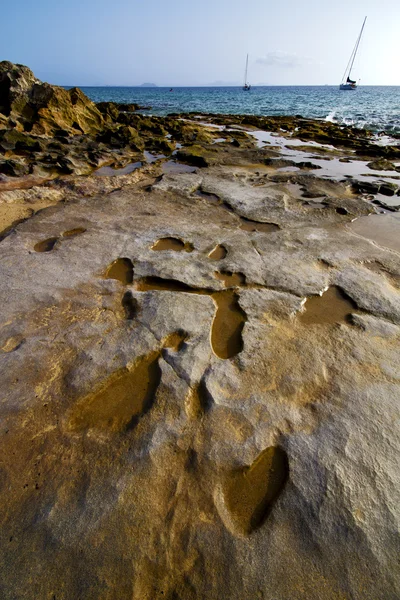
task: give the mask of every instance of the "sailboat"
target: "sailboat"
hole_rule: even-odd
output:
[[[356,80],[351,80],[351,73],[360,42],[364,28],[367,17],[365,17],[360,33],[356,41],[356,43],[351,55],[340,85],[339,88],[341,90],[356,90],[357,86]]]
[[[245,75],[244,80],[243,91],[250,91],[251,87],[247,80],[248,66],[248,53],[246,59]]]

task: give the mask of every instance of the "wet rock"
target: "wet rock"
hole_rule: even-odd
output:
[[[356,193],[378,194],[380,187],[379,183],[365,182],[357,181],[353,181],[352,186]]]
[[[395,171],[396,169],[395,165],[391,162],[386,159],[380,159],[369,162],[366,166],[374,170]]]
[[[385,183],[380,185],[379,188],[379,192],[384,195],[387,196],[392,196],[397,192],[398,188],[398,186],[392,183],[388,182]]]

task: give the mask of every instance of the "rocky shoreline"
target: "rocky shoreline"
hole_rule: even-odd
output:
[[[0,65],[0,218],[1,294],[0,361],[3,382],[0,474],[1,516],[0,589],[2,598],[173,600],[259,599],[292,600],[395,600],[399,595],[399,482],[400,202],[400,145],[380,145],[371,133],[305,118],[178,114],[162,117],[143,116],[138,105],[93,104],[78,88],[67,90],[39,82],[28,68],[3,61]]]

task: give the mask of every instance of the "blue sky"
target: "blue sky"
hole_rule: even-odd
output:
[[[131,0],[70,0],[63,2],[52,0],[4,0],[1,12],[0,60],[8,60],[28,65],[40,79],[62,85],[135,85],[148,82],[164,85],[240,84],[243,78],[246,53],[249,52],[249,80],[254,84],[288,85],[339,84],[365,15],[369,15],[353,76],[366,85],[400,85],[400,0],[315,0],[272,2],[265,0],[203,0],[195,3],[182,0],[154,0],[150,2]]]

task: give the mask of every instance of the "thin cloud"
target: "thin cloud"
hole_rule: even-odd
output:
[[[294,68],[307,65],[315,64],[314,60],[308,57],[302,57],[296,54],[292,54],[278,51],[272,51],[263,56],[256,59],[256,63],[265,66],[272,66],[282,68]]]

